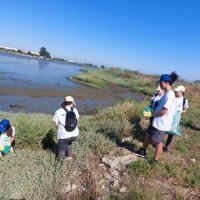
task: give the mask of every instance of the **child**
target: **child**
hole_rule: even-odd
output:
[[[155,90],[158,92],[156,93],[155,94],[151,99],[151,100],[150,109],[151,107],[154,111],[155,110],[157,106],[158,106],[161,99],[164,94],[164,92],[160,87],[159,85]],[[153,117],[150,117],[150,123],[152,123],[153,119]]]
[[[1,149],[0,154],[0,158],[2,158],[2,153],[5,154],[11,152],[13,152],[13,148],[12,146],[15,140],[15,128],[12,126],[11,125],[9,120],[5,119],[3,119],[0,123],[0,143],[2,148]]]
[[[176,103],[175,101],[176,106],[175,107],[175,111],[174,111],[175,113],[180,112],[180,114],[186,112],[186,111],[188,108],[188,101],[184,96],[185,91],[185,87],[181,85],[177,87],[174,90],[176,98]],[[165,152],[169,152],[168,147],[171,143],[174,135],[173,134],[169,134],[167,139],[166,144],[163,148],[164,153]],[[180,120],[179,118],[178,124],[179,126]]]
[[[161,153],[163,149],[163,145],[162,141],[165,135],[165,131],[169,131],[171,128],[173,118],[174,108],[175,99],[175,95],[171,87],[172,84],[178,79],[178,75],[174,72],[173,71],[170,75],[166,74],[161,75],[160,80],[156,83],[159,83],[161,88],[165,92],[159,104],[153,113],[153,120],[148,129],[145,138],[143,145],[143,148],[140,148],[136,153],[137,155],[142,157],[146,157],[146,150],[149,144],[152,143],[156,148],[155,154],[152,163],[158,163]]]
[[[63,103],[61,105],[62,107],[56,111],[54,115],[53,120],[58,128],[58,147],[59,145],[58,159],[59,161],[63,161],[67,155],[67,160],[71,160],[72,158],[72,142],[76,140],[79,134],[79,130],[77,124],[78,119],[79,121],[79,115],[78,110],[74,107],[75,103],[73,97],[69,96],[66,96]]]

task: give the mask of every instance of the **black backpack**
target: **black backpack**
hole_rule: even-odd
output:
[[[184,111],[184,107],[186,102],[186,98],[184,96],[183,101],[182,108]]]
[[[77,126],[77,119],[75,114],[73,110],[73,106],[69,112],[64,106],[63,108],[66,112],[65,125],[66,126],[64,126],[67,132],[71,132],[74,131]]]

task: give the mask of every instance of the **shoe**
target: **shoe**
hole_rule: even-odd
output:
[[[169,152],[168,147],[164,146],[163,149],[164,152],[168,152],[168,150]]]
[[[152,165],[158,165],[159,164],[158,160],[153,159],[149,161],[149,164]]]
[[[147,158],[146,154],[146,150],[142,148],[138,149],[140,150],[134,152],[134,154],[142,158],[146,159]]]
[[[65,160],[69,160],[68,161],[73,159],[71,158],[73,157],[66,157]]]

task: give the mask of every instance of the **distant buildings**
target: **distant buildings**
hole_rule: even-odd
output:
[[[8,50],[17,51],[19,49],[16,48],[8,47],[0,45],[0,48]]]
[[[28,54],[30,52],[31,55],[35,56],[39,56],[39,52],[30,51],[17,49],[17,48],[8,47],[6,46],[0,45],[0,49],[3,49],[13,51],[19,52],[24,54]]]

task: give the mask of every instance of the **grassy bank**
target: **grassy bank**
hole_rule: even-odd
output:
[[[193,85],[188,83],[186,93],[189,100],[189,108],[187,113],[183,114],[181,124],[183,133],[183,137],[175,137],[169,153],[163,153],[160,162],[159,166],[151,166],[146,161],[141,160],[131,163],[128,167],[125,173],[128,173],[129,179],[128,189],[130,190],[121,196],[118,191],[111,187],[109,187],[110,194],[105,197],[101,190],[97,189],[94,173],[101,162],[102,157],[112,152],[119,146],[129,149],[137,148],[141,146],[141,142],[144,136],[147,125],[146,121],[141,115],[141,111],[150,102],[144,101],[139,103],[132,101],[128,101],[120,103],[113,107],[106,108],[100,111],[94,116],[81,116],[80,123],[80,136],[73,146],[74,158],[72,162],[66,162],[62,165],[55,160],[56,147],[57,141],[56,137],[57,131],[52,121],[52,116],[38,113],[29,114],[0,112],[0,119],[8,118],[16,128],[17,133],[16,138],[16,152],[5,156],[3,161],[0,161],[0,199],[96,199],[103,196],[107,199],[131,200],[140,199],[150,200],[155,199],[162,200],[179,199],[199,199],[200,181],[200,124],[199,120],[200,116],[199,105],[200,85]],[[78,190],[70,197],[66,192],[66,187],[70,181],[85,186],[86,190]],[[104,74],[104,70],[91,72],[99,77],[104,78],[106,85],[110,77],[109,73]],[[127,78],[119,78],[117,74],[115,79],[111,83],[122,84],[123,79],[125,84]],[[148,150],[148,157],[153,157],[154,150],[152,146]],[[131,136],[132,139],[127,142],[122,142],[123,139]],[[144,80],[144,75],[133,72],[133,76],[142,76]],[[148,84],[147,88],[153,91]],[[102,72],[102,77],[97,74]],[[158,78],[153,76],[153,80]]]
[[[108,69],[94,70],[81,70],[85,73],[79,74],[74,77],[71,79],[97,88],[102,88],[108,86],[109,84],[113,84],[118,85],[122,87],[127,88],[131,91],[135,92],[139,92],[148,95],[152,95],[154,91],[155,90],[153,89],[157,87],[155,83],[159,78],[159,76],[157,75],[146,75],[139,72],[138,71],[124,70],[117,68],[106,68]],[[178,85],[186,85],[193,89],[194,85],[195,84],[187,82],[183,80],[182,80],[175,82],[174,87]]]

